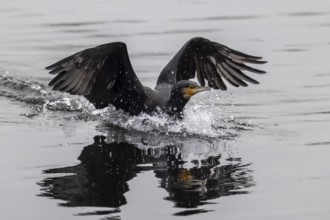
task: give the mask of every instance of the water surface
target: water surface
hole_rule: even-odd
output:
[[[0,9],[0,25],[2,32],[0,36],[0,197],[1,219],[173,219],[181,218],[198,219],[329,219],[330,189],[329,155],[330,95],[329,36],[330,2],[324,0],[310,1],[225,1],[202,0],[190,1],[123,1],[111,0],[85,1],[71,0],[64,2],[34,0],[28,1],[7,1],[3,0]],[[269,62],[262,67],[269,73],[265,75],[252,75],[262,84],[245,88],[231,88],[225,92],[214,91],[197,95],[186,108],[184,121],[175,122],[163,115],[130,117],[112,109],[96,110],[83,98],[51,91],[46,85],[52,77],[44,70],[45,66],[85,48],[109,42],[120,41],[126,42],[134,69],[143,83],[153,88],[159,72],[186,41],[195,36],[206,37],[247,53],[263,56]]]

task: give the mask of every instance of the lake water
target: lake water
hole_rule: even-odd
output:
[[[330,220],[330,134],[330,1],[236,0],[153,1],[149,0],[135,1],[104,0],[92,1],[70,0],[66,1],[20,0],[2,0],[0,8],[0,178],[0,219],[186,219],[252,219],[257,220],[300,219]],[[47,84],[51,78],[44,67],[80,50],[101,44],[116,41],[126,42],[134,68],[144,85],[154,87],[159,72],[186,41],[195,36],[205,37],[250,54],[263,56],[268,63],[260,68],[268,72],[264,75],[249,74],[262,84],[245,88],[230,88],[227,92],[217,91],[196,95],[186,108],[184,121],[172,123],[164,116],[147,116],[129,117],[112,109],[96,110],[83,98],[51,91]]]

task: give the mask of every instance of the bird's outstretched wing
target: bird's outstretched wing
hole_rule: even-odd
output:
[[[196,74],[199,82],[204,87],[206,79],[209,86],[216,89],[227,90],[224,80],[236,87],[243,86],[247,86],[247,82],[255,84],[259,83],[242,72],[244,70],[260,74],[266,73],[265,72],[245,65],[245,63],[260,64],[267,63],[260,57],[252,56],[232,49],[223,45],[204,38],[197,37],[188,41],[165,67],[162,71],[156,84],[167,83],[173,84],[181,80],[186,80],[195,78]]]
[[[46,67],[46,69],[51,71],[48,73],[58,75],[50,81],[49,86],[52,86],[54,90],[58,90],[72,94],[83,95],[98,108],[102,108],[106,107],[110,104],[130,112],[132,108],[137,108],[133,105],[145,97],[143,86],[138,79],[134,71],[130,62],[126,46],[124,43],[116,42],[98,46],[94,48],[87,49],[72,55],[50,66]]]

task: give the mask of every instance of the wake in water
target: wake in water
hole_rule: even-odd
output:
[[[219,93],[215,91],[204,94],[198,97],[203,97],[208,96],[207,100],[213,100],[208,102],[204,99],[196,97],[186,106],[184,113],[184,118],[181,120],[175,120],[166,114],[161,112],[153,115],[143,114],[136,116],[131,116],[121,110],[117,110],[112,106],[97,111],[92,104],[82,97],[65,95],[51,90],[42,83],[38,82],[26,81],[2,74],[0,77],[0,96],[26,104],[32,109],[32,113],[28,113],[24,116],[30,117],[34,117],[40,114],[46,114],[50,112],[60,113],[58,117],[76,120],[83,120],[87,121],[94,120],[100,120],[105,127],[108,126],[131,130],[138,132],[175,136],[177,135],[185,137],[216,138],[230,139],[238,135],[240,130],[250,130],[254,127],[252,123],[235,119],[232,109],[235,107],[235,103],[231,103],[233,99],[232,97],[219,97]],[[71,112],[72,114],[67,114],[63,115],[63,112]],[[223,106],[219,103],[228,103]]]

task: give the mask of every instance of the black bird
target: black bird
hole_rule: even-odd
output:
[[[247,71],[262,74],[266,72],[245,65],[244,63],[260,64],[267,63],[261,57],[253,56],[234,50],[224,45],[199,37],[195,37],[187,42],[164,68],[159,75],[156,86],[154,90],[141,84],[131,65],[125,43],[119,42],[110,43],[87,49],[72,55],[45,68],[51,71],[48,73],[58,75],[48,84],[55,90],[67,92],[71,94],[82,95],[88,99],[97,109],[104,108],[111,104],[117,108],[125,111],[132,115],[137,115],[143,112],[151,114],[157,111],[163,111],[170,115],[181,116],[185,105],[194,94],[204,91],[210,90],[210,88],[225,90],[227,89],[224,80],[236,87],[242,86],[246,88],[247,82],[255,84],[259,83],[242,72]],[[197,77],[201,87],[196,83],[188,80]],[[205,87],[206,80],[209,87]]]

